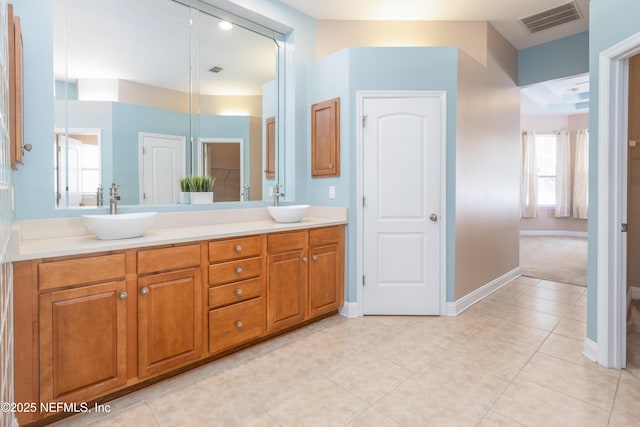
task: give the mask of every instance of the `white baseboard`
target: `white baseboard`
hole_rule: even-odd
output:
[[[17,418],[16,419],[15,414],[12,414],[12,427],[19,427],[19,424]]]
[[[584,237],[584,238],[588,237],[588,233],[586,232],[571,231],[559,230],[520,230],[520,236],[549,236],[572,237]]]
[[[519,267],[518,267],[506,273],[454,302],[447,302],[446,314],[443,315],[450,316],[457,316],[473,305],[510,282],[521,276],[521,272]]]
[[[583,355],[593,362],[597,361],[598,350],[597,343],[596,343],[588,338],[585,338],[584,342],[583,351]]]
[[[362,316],[362,314],[359,309],[359,304],[356,302],[345,302],[344,306],[339,309],[339,314],[345,317],[350,318],[354,318]]]

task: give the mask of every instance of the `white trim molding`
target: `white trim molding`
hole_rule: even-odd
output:
[[[520,236],[547,236],[570,237],[576,237],[587,238],[589,233],[585,232],[576,231],[556,230],[520,230]]]
[[[361,317],[363,314],[359,308],[359,304],[356,302],[345,302],[344,306],[339,309],[339,314],[344,317],[351,318]]]
[[[583,351],[583,355],[590,360],[594,362],[597,362],[598,352],[598,345],[593,341],[588,338],[585,338],[584,342]]]
[[[597,155],[598,162],[597,177],[598,204],[597,209],[597,341],[597,363],[612,368],[624,368],[626,363],[626,236],[621,231],[620,224],[626,222],[626,187],[627,125],[628,58],[640,52],[640,32],[601,52],[599,58],[599,85]]]
[[[456,301],[447,303],[446,316],[457,316],[473,305],[512,281],[521,276],[521,272],[519,266],[468,294]]]

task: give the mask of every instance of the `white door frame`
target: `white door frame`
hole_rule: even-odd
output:
[[[621,232],[621,224],[626,222],[627,136],[628,92],[628,58],[640,53],[640,32],[601,52],[599,59],[598,148],[598,211],[597,284],[597,341],[595,358],[599,364],[613,368],[622,368],[626,366],[626,235]],[[585,338],[585,354],[589,355],[588,349],[593,347],[591,340]]]
[[[205,143],[234,143],[239,144],[240,156],[240,192],[244,184],[245,179],[244,175],[245,171],[244,162],[244,138],[198,138],[197,149],[197,153],[196,157],[198,160],[197,171],[199,176],[204,174],[204,151],[203,151]]]
[[[364,212],[362,204],[364,181],[364,169],[363,164],[364,148],[362,120],[365,98],[388,98],[427,97],[440,99],[442,116],[440,149],[441,157],[441,165],[439,221],[441,229],[440,236],[440,315],[446,314],[446,293],[447,287],[446,260],[446,239],[447,235],[446,212],[446,154],[447,128],[446,91],[419,91],[357,91],[356,120],[356,138],[357,162],[356,166],[357,192],[358,199],[356,213],[357,217],[356,244],[356,257],[357,289],[355,313],[349,312],[348,316],[364,316],[363,298],[364,294],[363,284],[361,279],[364,274],[364,264],[362,255],[364,250]]]

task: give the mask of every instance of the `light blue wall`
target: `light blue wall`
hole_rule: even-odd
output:
[[[456,110],[458,51],[455,47],[364,47],[346,49],[319,60],[308,68],[308,105],[336,97],[341,98],[341,175],[336,178],[316,178],[308,181],[309,202],[313,204],[349,207],[346,248],[347,262],[347,279],[346,300],[353,303],[356,299],[357,282],[356,271],[356,225],[358,221],[356,214],[358,204],[356,166],[357,159],[356,146],[356,129],[354,125],[360,122],[357,118],[357,91],[370,90],[443,90],[447,92],[447,207],[447,220],[453,230],[455,219],[453,205],[455,201],[455,162]],[[453,259],[447,259],[448,275],[448,294],[453,295]],[[305,136],[305,164],[310,164],[310,133]],[[336,200],[328,200],[328,188],[331,184],[336,186]],[[447,245],[454,245],[453,235],[447,229]],[[310,121],[310,112],[307,106],[307,128]]]
[[[590,139],[589,166],[590,170],[589,191],[588,259],[587,338],[597,342],[597,237],[598,229],[597,225],[598,215],[597,211],[598,199],[597,183],[598,153],[597,149],[598,141],[599,54],[603,51],[634,34],[640,32],[640,25],[637,20],[640,15],[640,3],[636,0],[590,0],[590,24],[589,39],[590,53],[589,57],[590,71]]]
[[[518,85],[523,86],[564,77],[581,74],[589,72],[589,32],[584,32],[572,36],[520,50],[518,54]]]
[[[32,144],[33,150],[25,155],[25,164],[14,174],[16,220],[75,216],[85,213],[81,210],[56,210],[55,205],[53,174],[54,146],[53,142],[54,116],[53,39],[53,0],[28,0],[14,0],[15,13],[21,16],[24,46],[24,116],[25,128],[24,143]],[[305,182],[307,167],[299,155],[305,151],[297,148],[298,141],[303,141],[307,132],[306,117],[306,81],[304,67],[315,59],[316,45],[316,20],[274,0],[237,0],[233,2],[293,29],[287,39],[289,46],[286,62],[287,71],[292,74],[287,90],[288,101],[296,106],[285,111],[286,116],[287,159],[299,160],[289,175],[288,182],[292,182],[291,191],[287,195],[290,200],[304,200],[306,196],[305,188],[295,190],[296,181]],[[239,206],[232,204],[214,204],[200,209],[219,209]],[[195,207],[177,206],[157,209],[162,211],[195,209]],[[114,170],[115,177],[130,175],[131,171]],[[119,154],[114,152],[114,158],[119,162],[129,162],[118,158]],[[132,191],[122,188],[123,195]],[[130,154],[130,147],[125,151]]]

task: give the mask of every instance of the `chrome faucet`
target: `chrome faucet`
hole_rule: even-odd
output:
[[[285,194],[280,192],[280,185],[278,184],[276,184],[273,188],[274,206],[279,206],[279,200],[281,196],[285,196]]]
[[[118,202],[120,199],[120,197],[117,192],[120,185],[118,185],[114,183],[112,183],[109,189],[110,199],[110,206],[109,215],[113,215],[117,214],[117,206]]]

